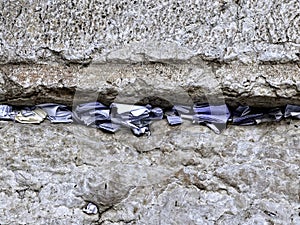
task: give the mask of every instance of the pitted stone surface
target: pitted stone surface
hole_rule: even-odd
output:
[[[82,63],[115,61],[122,62],[166,61],[199,60],[216,60],[222,62],[238,61],[249,64],[259,62],[277,62],[281,63],[299,61],[300,35],[299,18],[300,4],[298,0],[294,0],[282,2],[272,1],[235,1],[231,0],[210,2],[202,0],[192,1],[138,1],[99,1],[95,0],[67,1],[8,1],[4,0],[0,5],[0,63],[21,62],[78,62]]]
[[[229,0],[209,1],[199,0],[173,1],[134,0],[103,1],[93,0],[48,1],[2,0],[0,6],[0,102],[18,105],[31,105],[48,102],[62,103],[74,107],[77,103],[98,100],[106,104],[114,102],[129,103],[151,103],[160,107],[179,102],[190,104],[194,101],[225,102],[233,106],[239,103],[262,107],[282,106],[288,103],[300,105],[299,61],[300,47],[300,2],[296,0],[284,1]],[[45,122],[39,125],[29,125],[0,121],[0,224],[94,225],[149,224],[225,224],[282,224],[300,225],[300,160],[300,121],[289,120],[278,123],[247,127],[230,126],[220,135],[216,135],[206,127],[192,126],[188,121],[179,127],[168,127],[166,120],[151,124],[152,136],[137,138],[124,129],[113,135],[75,124],[52,124]],[[86,215],[83,210],[89,202],[96,204],[100,212],[95,215]]]
[[[78,125],[67,125],[59,124],[52,126],[47,122],[35,126],[2,121],[0,133],[3,138],[1,142],[0,205],[1,223],[6,224],[125,224],[256,224],[270,223],[279,224],[299,224],[300,218],[299,173],[300,157],[299,148],[300,122],[292,120],[267,125],[244,127],[230,126],[220,135],[215,134],[205,127],[193,126],[186,122],[181,127],[168,127],[166,123],[159,123],[160,129],[153,130],[153,136],[137,138],[125,129],[114,135],[104,133],[98,130]],[[96,215],[87,215],[82,210],[88,202],[96,203],[100,212]],[[165,128],[164,134],[158,131]]]

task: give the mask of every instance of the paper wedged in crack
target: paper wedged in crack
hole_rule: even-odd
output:
[[[14,120],[20,123],[38,124],[40,123],[46,118],[47,114],[46,112],[39,108],[34,108],[36,109],[30,110],[30,109],[25,111],[25,113],[21,111],[17,111],[15,117],[14,115]]]
[[[45,104],[41,104],[37,105],[37,106],[47,113],[47,119],[48,119],[53,123],[69,123],[73,122],[72,117],[72,112],[66,107],[68,106],[52,103],[43,103]]]

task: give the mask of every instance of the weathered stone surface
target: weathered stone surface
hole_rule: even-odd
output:
[[[74,106],[79,102],[98,100],[108,105],[113,102],[130,103],[150,103],[160,106],[169,106],[174,103],[190,104],[194,101],[225,102],[233,106],[239,103],[262,107],[280,106],[289,103],[300,105],[299,63],[300,51],[299,0],[281,1],[230,0],[210,1],[197,0],[193,1],[132,1],[62,0],[45,1],[5,0],[0,2],[0,102],[18,105],[32,105],[37,103],[54,102]],[[107,225],[118,224],[247,224],[300,224],[300,155],[299,132],[300,122],[292,120],[252,127],[231,126],[220,135],[215,135],[207,127],[192,126],[186,121],[183,126],[170,128],[165,121],[151,124],[152,136],[138,138],[124,130],[112,135],[77,125],[54,125],[47,122],[34,126],[0,121],[0,224],[79,224]],[[90,202],[96,204],[100,212],[95,215],[86,215],[82,209]]]
[[[191,104],[196,101],[221,102],[226,101],[229,105],[244,104],[263,107],[282,106],[286,104],[300,104],[300,68],[295,64],[261,65],[244,66],[240,65],[213,65],[202,62],[201,64],[162,64],[158,63],[142,65],[118,64],[94,64],[87,67],[76,66],[24,65],[8,65],[0,67],[0,101],[12,104],[26,105],[47,102],[63,103],[70,106],[82,101],[91,101],[98,100],[104,103],[109,104],[113,102],[132,103],[140,102],[145,103],[150,101],[154,104],[162,106],[167,101],[172,104],[179,103]]]
[[[299,224],[300,186],[299,120],[268,125],[246,127],[230,126],[220,135],[215,134],[205,127],[193,126],[186,121],[182,127],[168,127],[166,121],[153,124],[153,136],[137,138],[125,130],[113,135],[104,133],[98,130],[78,125],[51,125],[47,122],[34,126],[2,121],[0,130],[1,140],[0,207],[1,223],[6,224],[139,224],[212,224]],[[81,211],[88,202],[94,202],[99,208],[100,214],[90,216]]]
[[[21,62],[78,62],[82,63],[115,61],[122,62],[169,61],[196,60],[200,59],[224,62],[238,61],[249,64],[258,62],[262,63],[275,61],[283,63],[299,61],[300,46],[299,31],[299,18],[300,4],[298,0],[293,0],[281,2],[275,1],[247,1],[243,0],[209,1],[200,0],[194,1],[129,1],[125,0],[113,1],[63,1],[59,0],[51,1],[5,1],[0,4],[0,63]]]

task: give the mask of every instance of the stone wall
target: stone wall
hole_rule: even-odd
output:
[[[260,107],[269,107],[300,103],[300,2],[296,0],[285,1],[223,0],[214,1],[188,0],[166,1],[140,0],[128,1],[96,0],[62,1],[24,0],[12,1],[2,0],[0,4],[0,102],[16,105],[32,105],[43,102],[56,102],[73,106],[80,102],[98,100],[107,104],[114,102],[143,103],[165,106],[176,103],[189,103],[197,101],[207,101],[211,103],[226,103],[232,106],[244,104]],[[193,126],[186,122],[181,127],[168,127],[165,121],[152,124],[150,137],[136,137],[124,130],[113,135],[74,124],[65,125],[45,123],[34,126],[0,121],[0,224],[156,224],[300,224],[300,167],[299,121],[289,120],[274,124],[246,127],[229,126],[221,135],[214,134],[207,127]],[[95,215],[87,215],[82,211],[88,202],[95,203],[100,211]]]
[[[184,89],[194,101],[201,99],[200,89],[208,83],[216,83],[228,104],[241,103],[260,106],[266,104],[280,105],[289,102],[299,104],[299,60],[300,48],[299,29],[299,0],[282,2],[274,1],[161,1],[1,1],[0,6],[0,61],[1,65],[0,76],[0,99],[20,103],[32,102],[31,96],[36,96],[35,101],[56,100],[70,104],[75,91],[84,88],[88,91],[96,86],[98,90],[106,93],[105,89],[113,90],[115,94],[123,91],[113,82],[126,83],[135,82],[135,78],[145,79],[145,75],[152,76],[151,83],[160,76],[165,82]],[[64,89],[63,99],[55,90]],[[85,80],[92,81],[92,86],[86,84]],[[36,97],[38,89],[42,93]],[[12,93],[13,88],[19,90]]]
[[[284,1],[253,1],[235,0],[205,1],[201,0],[173,1],[143,1],[139,0],[131,1],[98,1],[76,0],[64,1],[57,0],[51,1],[4,1],[0,5],[1,13],[0,17],[1,27],[1,45],[0,58],[2,63],[19,62],[75,62],[79,63],[100,62],[132,62],[193,61],[205,60],[226,63],[236,61],[248,64],[274,62],[285,63],[299,61],[299,12],[300,8],[298,0]]]

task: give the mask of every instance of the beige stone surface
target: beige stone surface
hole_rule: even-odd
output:
[[[3,0],[0,4],[0,102],[16,105],[31,105],[48,102],[62,103],[72,107],[81,102],[98,100],[106,104],[114,102],[127,103],[146,103],[166,107],[175,103],[190,104],[196,101],[214,103],[226,103],[232,106],[243,104],[260,107],[282,106],[286,104],[300,104],[300,58],[300,4],[298,0],[281,1],[231,0],[206,1],[202,0],[169,1],[137,0],[133,1],[121,0],[115,1],[81,0],[77,1]],[[255,224],[300,225],[300,167],[299,120],[286,120],[278,123],[247,127],[229,126],[221,135],[217,135],[205,127],[193,126],[187,121],[180,127],[169,127],[165,120],[151,125],[152,136],[137,138],[125,129],[113,135],[75,124],[52,124],[45,122],[39,125],[29,125],[0,121],[0,224],[95,225],[149,224],[250,225]],[[100,212],[95,215],[87,215],[82,211],[89,201],[96,204]]]
[[[71,106],[83,101],[93,101],[98,100],[106,104],[117,102],[134,104],[139,102],[144,103],[150,102],[160,106],[179,103],[188,104],[198,101],[214,103],[226,103],[233,106],[241,104],[263,107],[283,106],[287,104],[300,104],[300,82],[300,67],[296,64],[258,65],[214,65],[204,62],[197,64],[176,64],[163,64],[159,63],[151,64],[93,64],[87,67],[83,67],[79,65],[68,66],[58,65],[6,65],[0,67],[0,102],[21,105],[35,104],[45,102],[52,102],[63,103]]]
[[[49,1],[3,0],[0,5],[0,63],[33,62],[43,63],[52,62],[73,62],[78,63],[122,61],[130,62],[161,61],[204,60],[226,62],[238,61],[246,64],[276,62],[282,63],[299,61],[300,28],[299,18],[300,4],[298,0],[283,1],[229,0],[208,1],[200,0],[177,1],[173,0],[166,1],[140,0],[133,1],[123,0],[113,1],[83,0],[77,1],[73,0],[69,1],[55,0]]]
[[[51,125],[47,122],[35,126],[2,121],[0,132],[2,137],[1,146],[1,176],[0,212],[2,224],[157,224],[292,224],[296,225],[300,223],[299,210],[299,177],[300,154],[299,149],[300,121],[293,121],[247,127],[229,126],[221,135],[217,135],[205,127],[192,125],[186,121],[182,127],[169,127],[165,121],[152,124],[153,136],[140,138],[134,137],[128,130],[123,130],[113,135],[79,125]],[[100,212],[96,215],[86,215],[82,210],[88,202],[94,202],[98,207]]]

